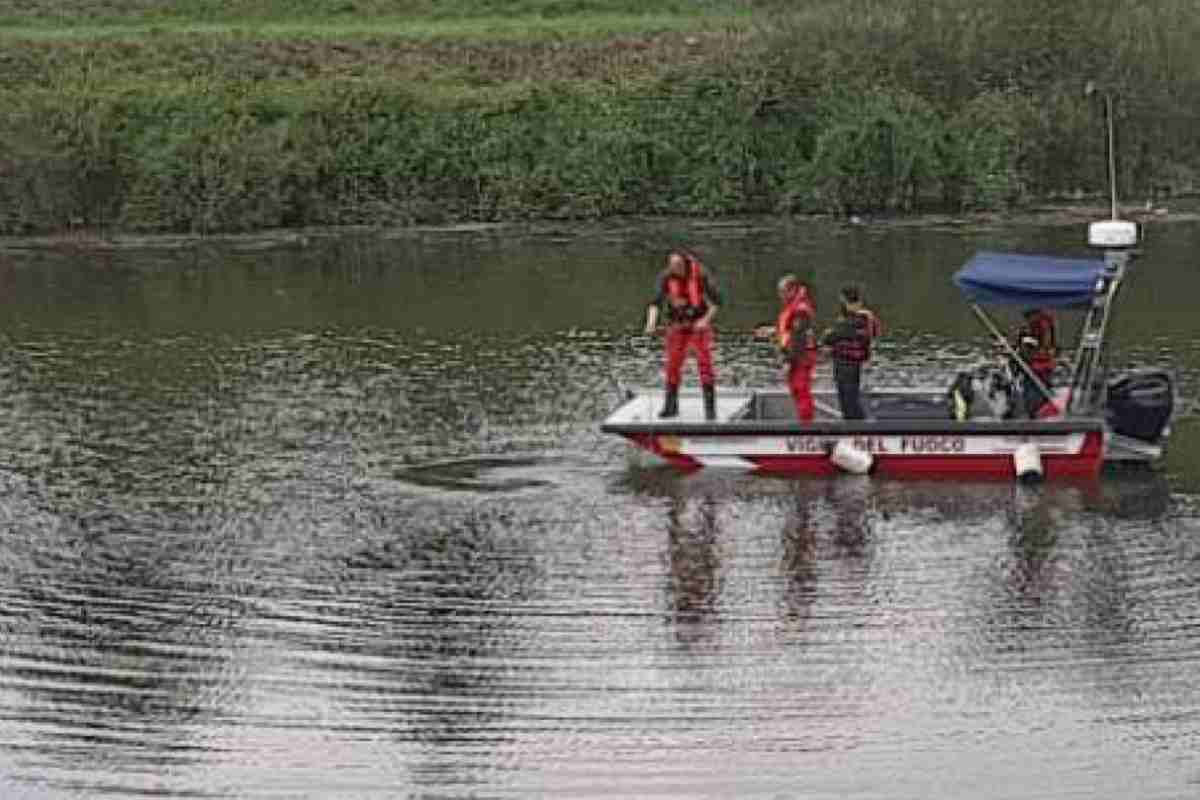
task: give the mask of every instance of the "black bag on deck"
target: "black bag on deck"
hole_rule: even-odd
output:
[[[887,420],[946,420],[949,416],[946,401],[919,397],[885,396],[869,399],[865,404],[869,418]]]

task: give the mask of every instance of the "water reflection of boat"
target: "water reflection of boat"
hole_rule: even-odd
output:
[[[880,389],[864,393],[867,420],[842,420],[832,391],[814,391],[819,417],[806,425],[796,419],[791,399],[784,389],[720,389],[715,420],[704,420],[700,395],[681,395],[678,416],[664,420],[656,416],[663,399],[660,391],[629,392],[603,422],[601,431],[616,434],[678,468],[724,467],[763,472],[834,474],[840,470],[902,476],[964,476],[1009,477],[1029,471],[1050,477],[1096,476],[1105,462],[1152,462],[1161,458],[1174,405],[1173,381],[1165,371],[1139,371],[1108,381],[1104,355],[1110,314],[1130,263],[1138,233],[1135,223],[1115,219],[1091,224],[1088,243],[1103,250],[1103,259],[978,253],[953,278],[973,310],[1006,352],[1006,360],[1050,400],[1055,413],[1044,419],[1015,419],[1009,410],[982,402],[955,409],[948,386],[911,389]],[[983,304],[1081,310],[1084,317],[1065,388],[1051,393],[986,314]]]

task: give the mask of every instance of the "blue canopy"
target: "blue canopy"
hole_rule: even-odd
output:
[[[954,276],[954,282],[972,303],[1037,307],[1065,307],[1085,305],[1091,301],[1097,282],[1104,270],[1104,261],[1095,259],[1080,259],[981,251],[977,253]]]

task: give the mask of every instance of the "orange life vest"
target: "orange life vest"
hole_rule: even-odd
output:
[[[798,317],[806,317],[811,321],[815,315],[815,311],[810,299],[806,290],[801,287],[796,290],[781,309],[776,321],[776,337],[780,348],[786,351],[791,349],[793,329]],[[804,350],[815,350],[815,341],[810,332],[809,339],[804,345]]]
[[[698,312],[705,306],[704,291],[704,275],[702,263],[696,257],[685,255],[687,270],[686,276],[682,278],[672,275],[667,278],[667,288],[668,300],[672,308],[688,307]],[[699,317],[699,312],[694,315]]]

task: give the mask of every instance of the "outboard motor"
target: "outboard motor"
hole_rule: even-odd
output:
[[[1167,372],[1158,370],[1140,370],[1123,375],[1108,383],[1106,413],[1109,428],[1115,433],[1150,443],[1156,443],[1165,433],[1174,409],[1174,388],[1172,379]]]

